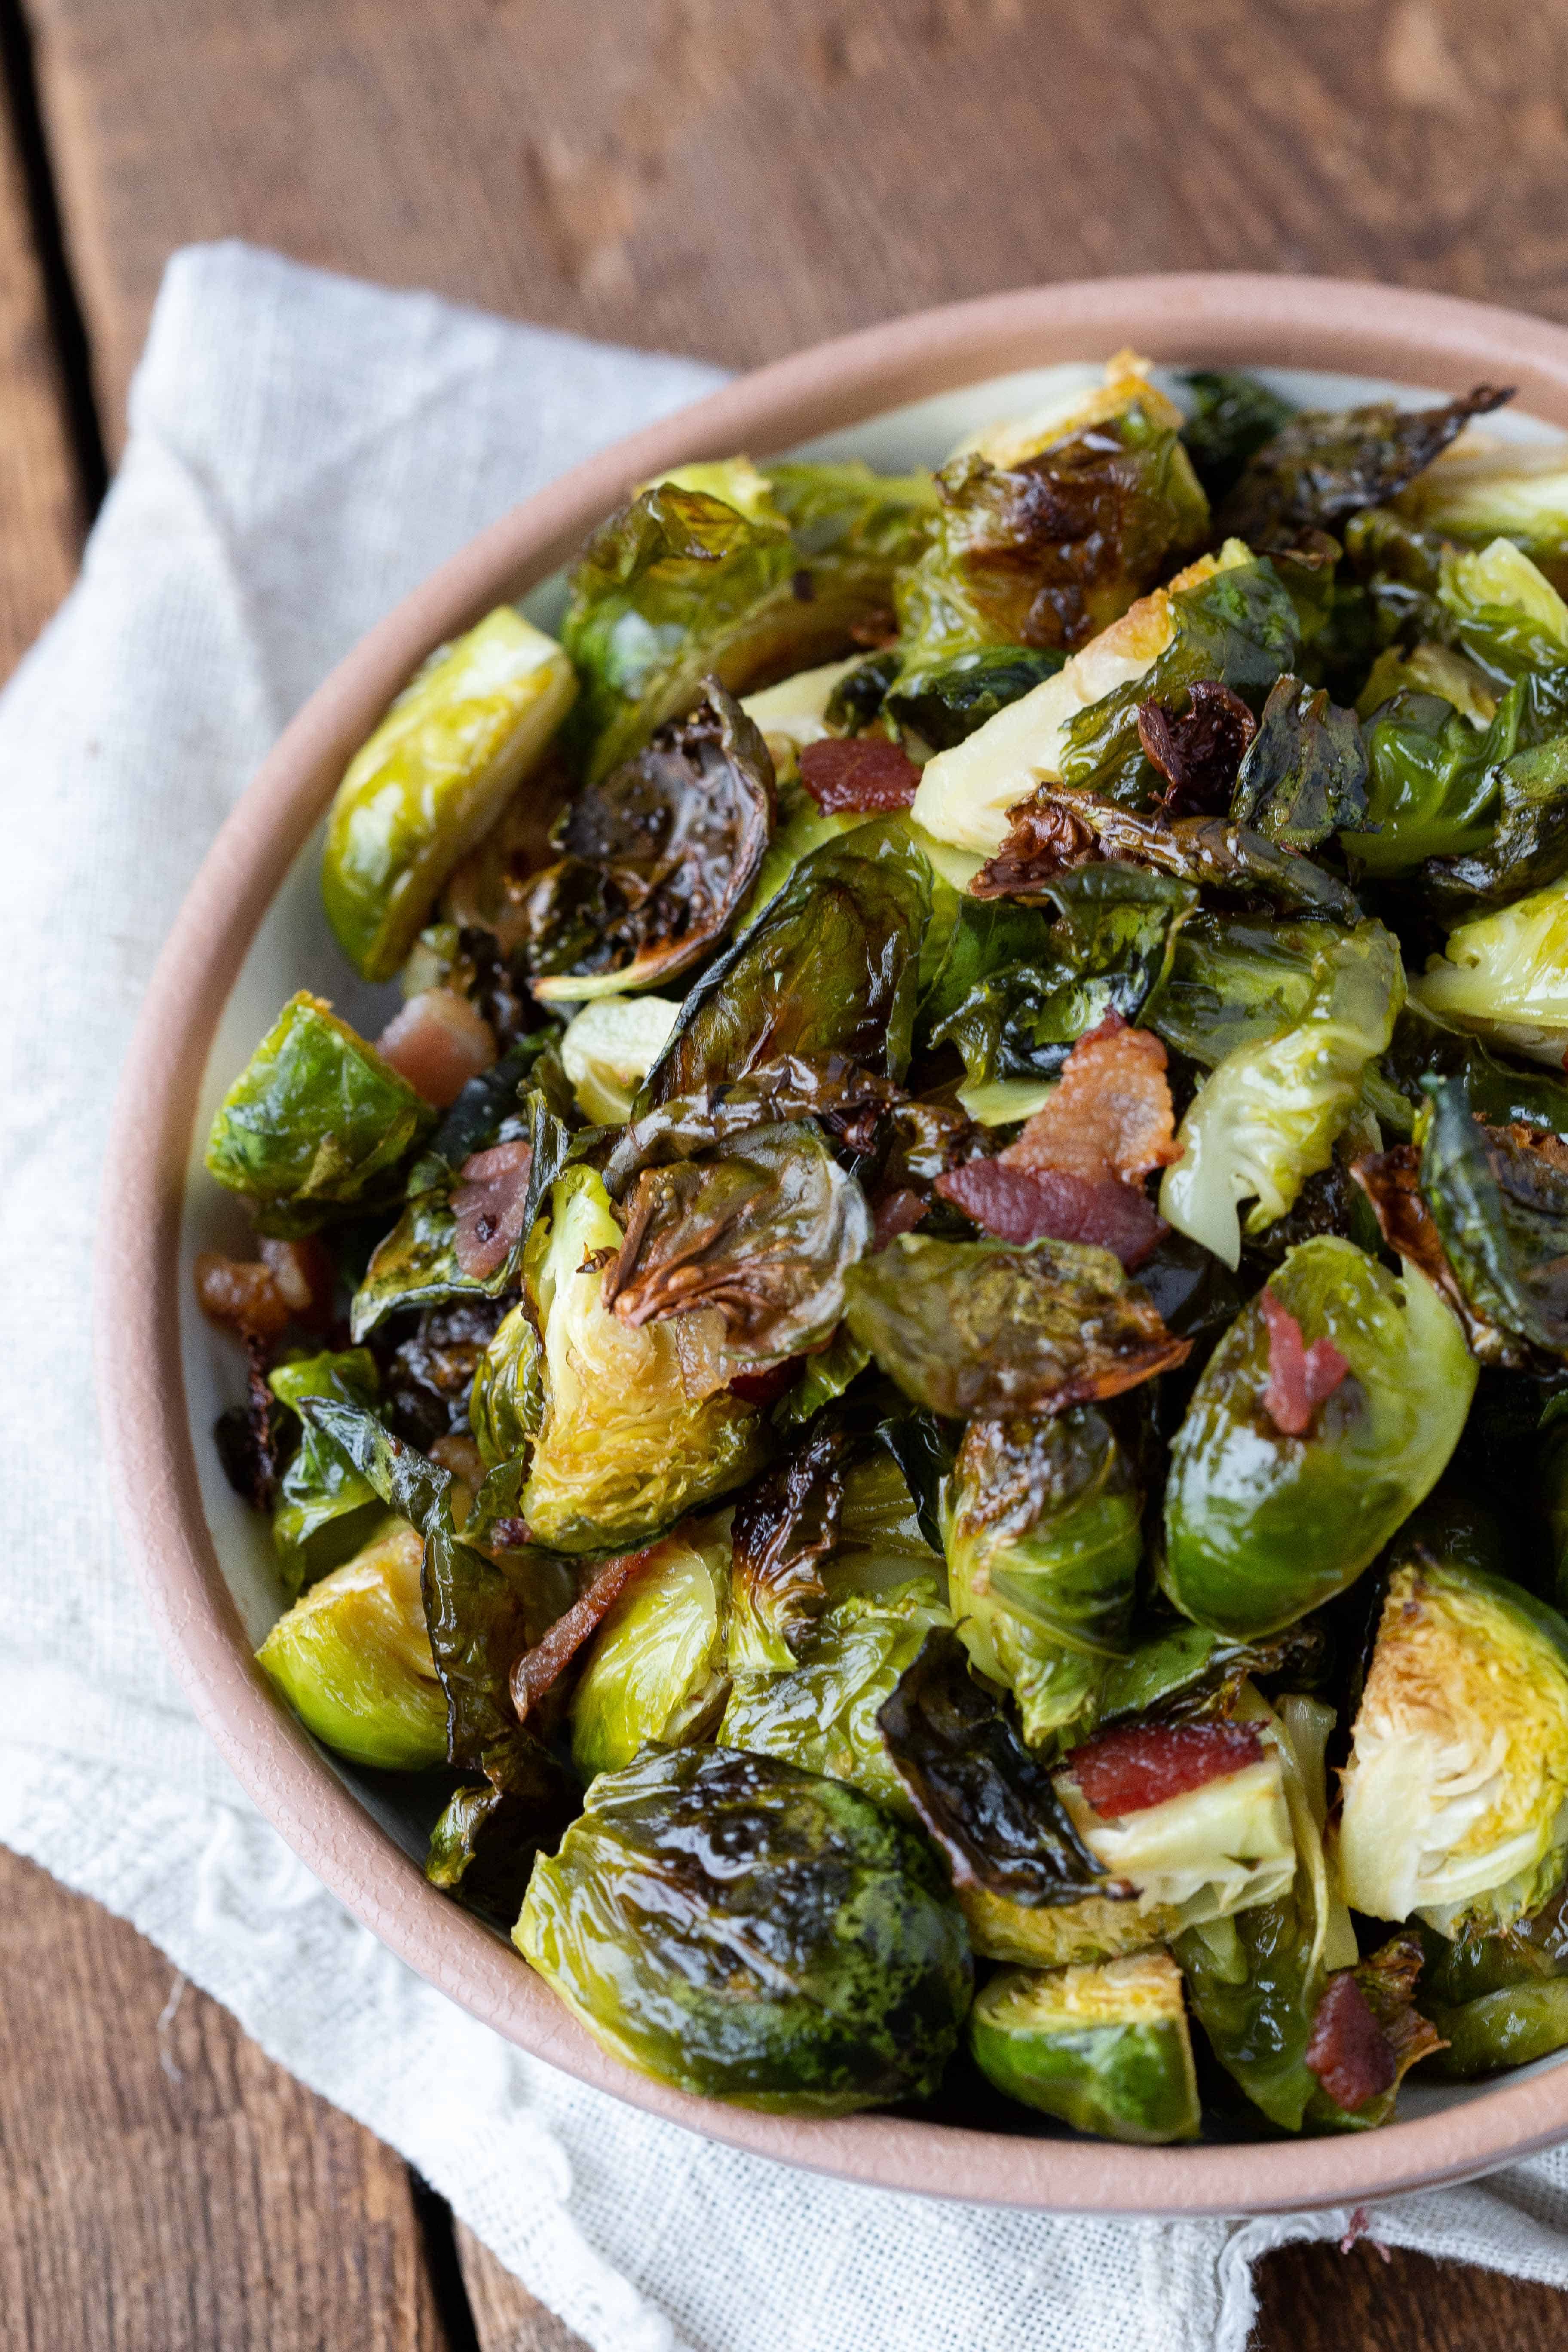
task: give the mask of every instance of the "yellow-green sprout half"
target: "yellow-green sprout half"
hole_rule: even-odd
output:
[[[1442,1024],[1480,1034],[1492,1043],[1560,1068],[1568,1046],[1568,877],[1567,873],[1549,886],[1498,911],[1463,924],[1448,936],[1444,958],[1433,960],[1425,973],[1412,982],[1411,996]]]
[[[1542,1900],[1563,1874],[1568,1820],[1568,1628],[1553,1611],[1503,1580],[1423,1553],[1399,1566],[1391,1579],[1343,1779],[1338,1868],[1346,1902],[1369,1916],[1402,1921],[1415,1915],[1450,1937],[1466,1922],[1504,1927]]]
[[[1091,2134],[1128,2143],[1155,2145],[1198,2137],[1200,2108],[1180,1971],[1167,1952],[1151,1951],[1099,1966],[1071,1967],[1042,1973],[1016,1971],[994,1978],[979,1992],[969,2020],[970,2048],[983,2074],[1005,2095]]]
[[[749,1479],[764,1459],[758,1415],[725,1391],[693,1399],[683,1382],[681,1348],[672,1319],[632,1328],[603,1304],[604,1268],[624,1237],[598,1174],[579,1166],[553,1185],[548,1225],[531,1242],[527,1275],[544,1345],[546,1404],[521,1507],[536,1541],[561,1551],[625,1550],[647,1541],[684,1515]]]
[[[653,994],[608,996],[588,1003],[571,1021],[561,1041],[561,1061],[584,1118],[596,1124],[619,1125],[629,1119],[633,1097],[668,1040],[681,1008],[678,1003]]]
[[[1289,1885],[1295,1875],[1297,1852],[1277,1728],[1269,1723],[1259,1729],[1263,1756],[1242,1769],[1118,1819],[1103,1819],[1087,1801],[1067,1768],[1055,1781],[1079,1837],[1111,1876],[1136,1887],[1140,1907],[1176,1914],[1181,1926],[1200,1924],[1269,1901]]]
[[[426,664],[350,763],[332,803],[323,853],[322,890],[327,917],[344,952],[366,980],[390,980],[406,958],[447,875],[494,821],[520,782],[540,758],[577,694],[573,666],[560,645],[504,605]]]
[[[443,1760],[447,1753],[447,1703],[434,1664],[421,1592],[422,1538],[405,1520],[391,1516],[363,1551],[312,1586],[272,1628],[256,1654],[268,1675],[316,1737],[358,1764],[396,1769],[420,1769]]]
[[[1330,1166],[1335,1139],[1357,1108],[1367,1064],[1387,1048],[1405,992],[1398,941],[1379,923],[1369,919],[1347,935],[1335,931],[1313,965],[1311,992],[1300,1017],[1268,1039],[1238,1046],[1220,1062],[1194,1097],[1177,1133],[1182,1155],[1165,1171],[1159,1208],[1167,1222],[1236,1267],[1241,1253],[1237,1203],[1252,1198],[1247,1233],[1260,1233],[1289,1210],[1308,1175]]]
[[[1507,444],[1478,447],[1468,436],[1421,474],[1394,500],[1396,507],[1418,526],[1471,544],[1489,541],[1500,535],[1521,548],[1539,566],[1560,567],[1568,550],[1568,445],[1532,446]]]
[[[723,1662],[730,1580],[728,1514],[716,1523],[668,1537],[598,1629],[573,1700],[573,1759],[584,1779],[627,1765],[647,1741],[669,1747],[711,1733],[729,1686]]]
[[[1179,1933],[1183,1923],[1179,1908],[1089,1895],[1071,1904],[1024,1905],[977,1885],[957,1889],[975,1955],[1036,1969],[1052,1969],[1100,1963],[1147,1949]]]

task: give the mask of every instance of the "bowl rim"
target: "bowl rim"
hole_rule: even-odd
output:
[[[429,648],[551,573],[637,480],[676,463],[747,448],[761,457],[960,385],[1062,361],[1100,360],[1129,343],[1158,362],[1326,369],[1459,391],[1482,379],[1516,384],[1521,405],[1568,432],[1568,329],[1487,304],[1362,281],[1243,273],[1184,273],[1047,284],[918,312],[821,344],[747,374],[608,447],[506,514],[442,565],[359,641],[292,719],[215,838],[158,960],[123,1066],[111,1124],[95,1264],[95,1353],[100,1408],[114,1502],[156,1630],[202,1724],[260,1811],[352,1913],[429,1981],[521,2048],[598,2088],[708,2137],[787,2163],[873,2186],[1034,2210],[1166,2216],[1237,2215],[1353,2204],[1478,2175],[1568,2137],[1568,2064],[1479,2094],[1444,2112],[1339,2138],[1142,2148],[1096,2141],[1026,2137],[873,2113],[826,2121],[762,2114],[671,2090],[612,2060],[505,1944],[436,1889],[324,1761],[257,1668],[203,1512],[182,1368],[177,1283],[181,1220],[198,1088],[219,1016],[258,928],[354,750]]]

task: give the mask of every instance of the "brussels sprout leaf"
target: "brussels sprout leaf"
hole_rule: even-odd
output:
[[[1209,499],[1219,500],[1228,492],[1252,457],[1287,424],[1293,413],[1292,404],[1255,379],[1239,373],[1199,371],[1184,379],[1194,398],[1194,409],[1180,436]]]
[[[384,1506],[371,1486],[301,1414],[301,1440],[283,1475],[273,1508],[272,1535],[285,1587],[291,1594],[358,1552],[384,1514]],[[359,1409],[373,1412],[379,1385],[375,1364],[367,1350],[356,1349],[296,1360],[275,1368],[268,1381],[273,1395],[294,1414],[300,1414],[304,1398],[323,1396]]]
[[[1504,1336],[1504,1360],[1526,1361],[1531,1349],[1554,1357],[1568,1356],[1568,1147],[1529,1130],[1488,1130],[1472,1116],[1462,1081],[1451,1079],[1437,1087],[1421,1155],[1420,1189],[1453,1273],[1473,1317]]]
[[[958,652],[934,667],[905,670],[887,692],[886,709],[936,751],[966,740],[1002,709],[1017,700],[1063,667],[1063,652],[1001,644]]]
[[[1358,826],[1365,817],[1367,760],[1355,714],[1331,704],[1325,689],[1314,690],[1287,672],[1271,688],[1256,735],[1240,766],[1230,809],[1234,821],[1257,830],[1279,845],[1306,850],[1319,845],[1339,828]]]
[[[1215,527],[1224,534],[1238,536],[1257,549],[1289,544],[1311,528],[1333,530],[1363,509],[1387,501],[1431,463],[1474,416],[1492,412],[1512,396],[1511,392],[1483,385],[1440,408],[1411,413],[1383,403],[1344,412],[1301,412],[1255,451],[1219,509]]]

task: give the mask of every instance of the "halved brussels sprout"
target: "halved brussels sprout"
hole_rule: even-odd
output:
[[[1279,1739],[1267,1721],[1250,1737],[1229,1738],[1232,1726],[1160,1727],[1108,1733],[1066,1758],[1054,1780],[1079,1838],[1112,1880],[1131,1885],[1144,1913],[1189,1926],[1222,1918],[1274,1899],[1294,1878],[1297,1855]],[[1121,1812],[1101,1811],[1079,1781],[1091,1783],[1089,1759],[1107,1740],[1133,1741],[1151,1752],[1155,1776],[1140,1799],[1166,1783],[1164,1748],[1211,1738],[1225,1748],[1214,1776],[1152,1802],[1101,1796],[1101,1804],[1123,1803]]]
[[[969,2020],[969,2046],[981,2071],[1004,2094],[1095,2136],[1139,2145],[1158,2145],[1198,2137],[1200,2108],[1180,1972],[1167,1952],[1151,1951],[1138,1957],[1041,1973],[1016,1971],[994,1977],[978,1994]]]
[[[1108,1664],[1126,1647],[1142,1548],[1138,1484],[1104,1414],[1089,1405],[1045,1421],[977,1421],[970,1423],[946,1495],[950,1593],[961,1636],[978,1671],[1014,1691],[1026,1738],[1034,1747],[1058,1738],[1090,1710]]]
[[[1509,540],[1499,536],[1477,552],[1457,555],[1445,549],[1439,565],[1436,596],[1467,653],[1495,676],[1510,680],[1534,674],[1552,679],[1568,659],[1568,605],[1530,557]]]
[[[599,1176],[581,1166],[557,1180],[552,1191],[548,1229],[531,1247],[526,1277],[544,1345],[546,1404],[521,1507],[536,1540],[563,1552],[626,1549],[646,1541],[693,1509],[745,1481],[762,1465],[763,1448],[758,1414],[725,1391],[692,1401],[684,1384],[680,1343],[671,1324],[631,1328],[608,1310],[603,1302],[605,1253],[618,1253],[623,1236]]]
[[[308,1422],[302,1422],[300,1441],[280,1480],[272,1518],[272,1537],[285,1589],[294,1595],[306,1584],[360,1551],[386,1513],[374,1490]],[[380,1387],[375,1364],[368,1350],[357,1349],[296,1359],[273,1369],[268,1382],[276,1399],[297,1416],[303,1398],[327,1396],[361,1407],[373,1408]]]
[[[374,981],[392,979],[412,948],[447,876],[498,815],[524,774],[537,762],[578,691],[573,666],[559,644],[504,605],[426,663],[344,772],[329,816],[321,872],[323,904],[337,940],[363,977]]]
[[[596,1633],[572,1701],[573,1761],[585,1780],[629,1764],[647,1742],[674,1747],[710,1734],[729,1685],[724,1671],[724,1636],[729,1603],[730,1562],[727,1529],[692,1530],[666,1538],[610,1612]]]
[[[1090,1893],[1069,1902],[1028,1906],[978,1885],[958,1890],[975,1955],[1026,1968],[1052,1970],[1067,1967],[1089,1966],[1150,1950],[1181,1931],[1181,1913],[1173,1906],[1161,1906]]]
[[[1568,2044],[1568,1942],[1564,1916],[1568,1889],[1558,1887],[1544,1905],[1506,1928],[1466,1927],[1451,1941],[1427,1929],[1423,1935],[1426,1959],[1421,1995],[1423,2007],[1449,2046],[1435,2054],[1436,2070],[1448,2078],[1469,2082],[1546,2055]]]
[[[628,1119],[634,1097],[667,1044],[679,1014],[679,1003],[656,995],[644,994],[589,1003],[572,1019],[560,1042],[561,1062],[584,1118],[595,1124],[619,1125]]]
[[[1286,1626],[1349,1586],[1436,1484],[1461,1434],[1478,1372],[1455,1316],[1413,1266],[1397,1281],[1352,1243],[1327,1234],[1295,1246],[1210,1357],[1173,1442],[1164,1509],[1166,1549],[1160,1580],[1177,1608],[1199,1623],[1244,1640]],[[1349,1370],[1314,1407],[1304,1383],[1305,1418],[1289,1411],[1275,1382],[1282,1370],[1267,1301],[1296,1326],[1298,1346],[1325,1340]]]
[[[908,1397],[937,1415],[956,1419],[1050,1412],[1114,1395],[1185,1360],[1189,1343],[1171,1339],[1158,1315],[1107,1251],[1048,1239],[1017,1246],[996,1241],[951,1242],[905,1233],[879,1254],[850,1268],[846,1277],[847,1328]]]
[[[374,1207],[394,1186],[398,1168],[436,1122],[436,1110],[323,1001],[301,991],[290,1000],[219,1106],[205,1149],[205,1167],[218,1182],[250,1198],[259,1231],[288,1236],[311,1232],[332,1214],[352,1207]]]
[[[447,1754],[447,1701],[433,1658],[421,1593],[422,1536],[404,1519],[383,1514],[381,1530],[354,1558],[321,1579],[273,1626],[256,1654],[268,1675],[315,1735],[356,1763],[393,1769],[420,1769],[442,1761]]]
[[[1412,997],[1438,1022],[1478,1033],[1500,1045],[1560,1068],[1568,1049],[1568,879],[1567,876],[1496,912],[1465,922],[1448,935],[1442,960],[1435,959],[1411,984]]]
[[[1309,994],[1295,1022],[1268,1038],[1234,1047],[1204,1084],[1182,1120],[1177,1139],[1182,1155],[1164,1171],[1159,1212],[1174,1228],[1205,1244],[1234,1268],[1239,1263],[1242,1241],[1237,1204],[1253,1197],[1247,1231],[1259,1234],[1291,1208],[1308,1175],[1330,1166],[1335,1139],[1357,1108],[1366,1066],[1387,1048],[1405,993],[1398,941],[1378,922],[1368,920],[1348,935],[1324,929],[1322,948],[1313,960]]]
[[[717,1736],[720,1745],[777,1757],[801,1769],[847,1782],[891,1811],[914,1817],[904,1785],[889,1760],[877,1718],[932,1628],[952,1625],[952,1615],[931,1580],[917,1578],[886,1592],[850,1594],[817,1620],[800,1663],[788,1674],[738,1674]]]
[[[1418,1547],[1393,1570],[1343,1774],[1338,1870],[1347,1902],[1371,1916],[1403,1921],[1416,1914],[1447,1937],[1473,1927],[1506,1927],[1537,1906],[1563,1876],[1568,1838],[1568,1623],[1519,1586]]]
[[[969,2006],[973,1971],[962,1917],[927,1843],[855,1790],[760,1755],[692,1748],[654,1753],[595,1782],[558,1854],[537,1861],[514,1937],[519,1948],[601,2042],[625,2063],[680,2088],[774,2112],[831,2115],[934,2091]]]
[[[1512,542],[1560,584],[1568,549],[1568,459],[1562,446],[1536,446],[1496,443],[1489,446],[1451,450],[1398,494],[1394,504],[1415,526],[1473,546],[1485,546],[1500,536]]]
[[[918,550],[937,501],[930,477],[879,478],[862,464],[776,463],[764,473],[742,458],[677,472],[647,486],[594,535],[573,574],[563,638],[584,683],[575,725],[591,782],[641,748],[660,724],[689,709],[707,672],[734,693],[846,652],[856,628],[888,615],[895,570]]]
[[[501,1320],[475,1368],[468,1409],[469,1426],[482,1459],[489,1468],[517,1458],[538,1433],[544,1414],[544,1384],[540,1341],[526,1304],[519,1304]]]

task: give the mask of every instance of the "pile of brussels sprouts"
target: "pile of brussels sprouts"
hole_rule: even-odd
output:
[[[910,2102],[969,2123],[1038,2114],[1126,2141],[1381,2124],[1407,2071],[1469,2081],[1568,2041],[1568,457],[1476,423],[1508,395],[1484,389],[1439,407],[1302,414],[1244,376],[1194,375],[1174,401],[1125,352],[1095,388],[973,436],[935,475],[886,479],[856,464],[697,463],[646,485],[587,543],[558,642],[506,606],[431,657],[347,769],[325,833],[325,910],[361,979],[402,982],[405,1003],[374,1044],[306,992],[289,1002],[217,1111],[206,1166],[249,1210],[254,1254],[198,1262],[201,1303],[245,1344],[249,1389],[216,1433],[230,1479],[268,1519],[287,1605],[258,1656],[310,1730],[426,1811],[430,1879],[504,1930],[593,2033],[629,2064],[685,2089],[789,2113]]]

